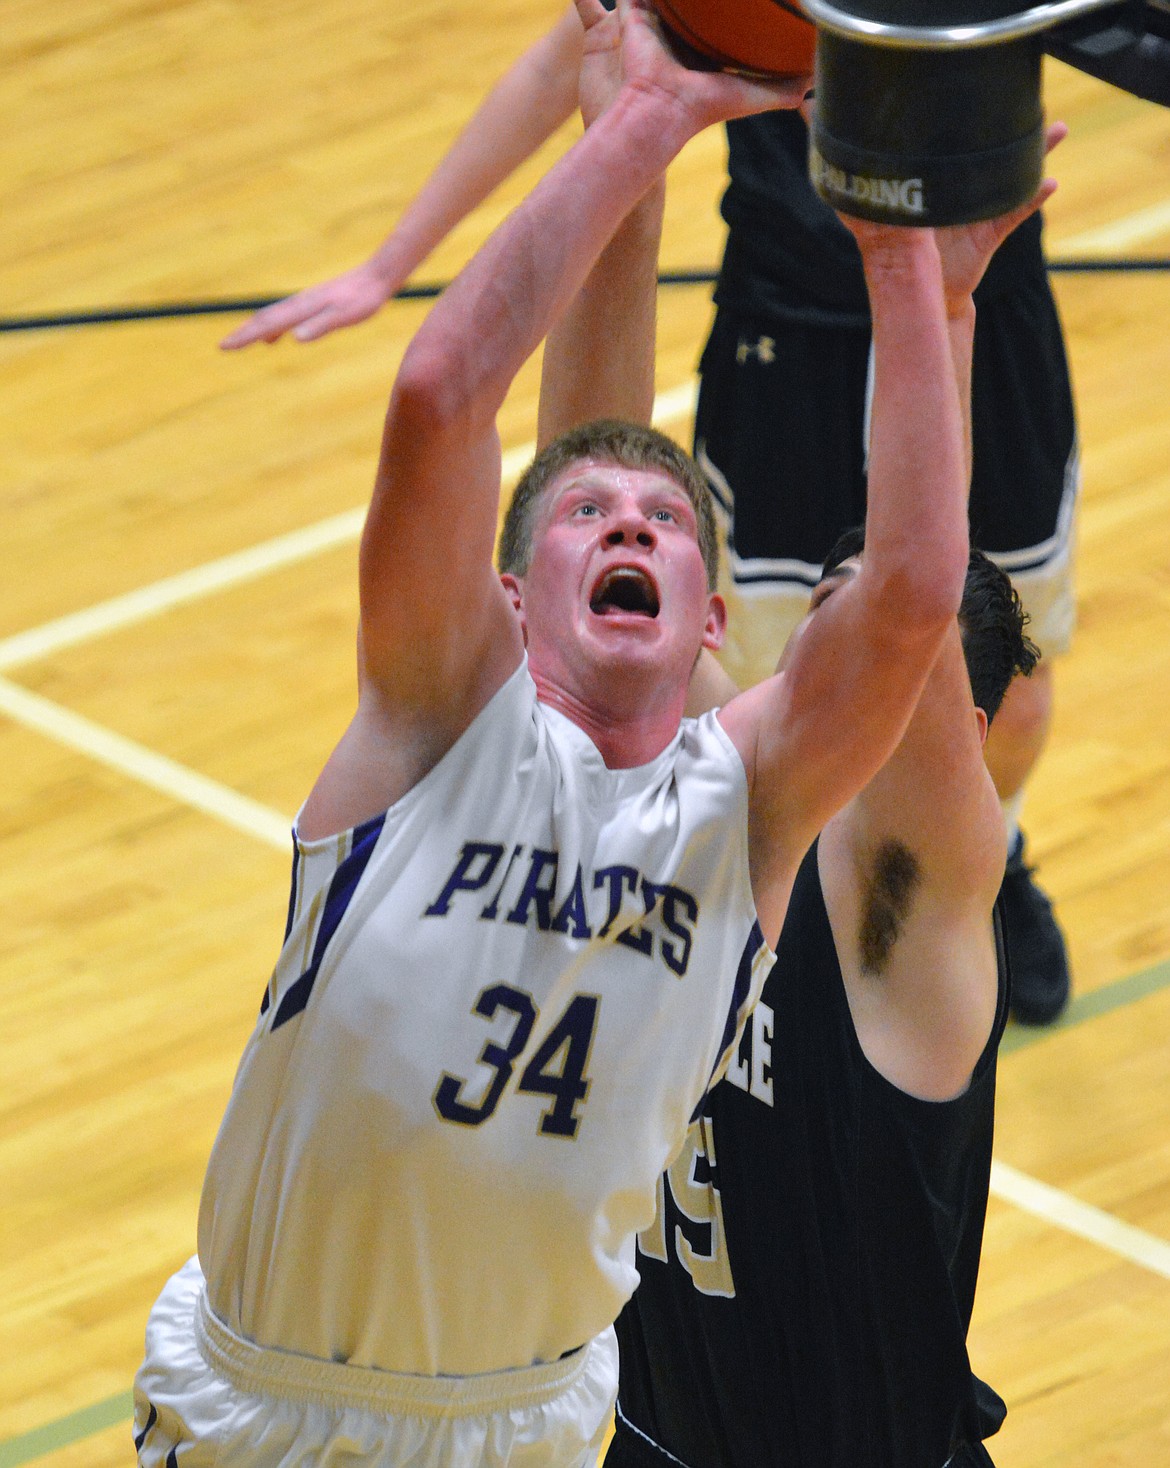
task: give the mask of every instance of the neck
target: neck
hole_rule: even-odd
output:
[[[682,698],[664,707],[648,710],[655,700],[647,700],[644,693],[634,708],[623,709],[610,698],[603,707],[587,702],[568,693],[562,688],[533,673],[539,701],[561,713],[590,737],[609,769],[632,768],[650,762],[666,748],[677,733],[682,715]]]

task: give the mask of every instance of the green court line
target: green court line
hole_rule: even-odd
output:
[[[1170,987],[1170,959],[1150,968],[1074,998],[1059,1021],[1047,1027],[1031,1027],[1011,1023],[1000,1046],[1001,1054],[1010,1054],[1129,1005]],[[0,1468],[19,1468],[39,1458],[74,1444],[107,1428],[124,1422],[129,1424],[133,1414],[133,1395],[127,1391],[0,1443]]]
[[[1127,1006],[1170,986],[1170,959],[1153,967],[1073,998],[1065,1012],[1056,1023],[1043,1027],[1010,1024],[1000,1046],[1000,1055],[1008,1055],[1091,1020]]]
[[[124,1423],[128,1426],[133,1415],[133,1393],[126,1391],[0,1443],[0,1468],[18,1468],[34,1460],[83,1440],[107,1428]]]

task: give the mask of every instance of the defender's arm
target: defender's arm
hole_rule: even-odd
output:
[[[570,117],[575,109],[583,27],[571,5],[552,29],[529,48],[490,91],[408,207],[394,229],[368,260],[332,279],[313,286],[256,313],[221,342],[228,351],[260,341],[273,342],[289,331],[301,342],[315,341],[332,331],[367,319],[386,303],[453,228],[521,165]]]
[[[866,550],[861,569],[803,624],[779,673],[726,705],[719,715],[745,760],[751,791],[751,846],[757,905],[768,939],[775,942],[796,863],[827,819],[875,775],[901,737],[948,627],[958,611],[967,559],[966,480],[960,407],[952,369],[940,261],[933,237],[924,231],[856,226],[871,300],[875,365]]]

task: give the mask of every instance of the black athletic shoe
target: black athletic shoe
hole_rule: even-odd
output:
[[[1070,978],[1065,940],[1055,917],[1050,899],[1033,880],[1032,869],[1025,864],[1023,834],[1018,833],[1007,861],[1001,892],[1004,915],[1005,940],[1011,971],[1011,1013],[1018,1022],[1031,1025],[1051,1024],[1066,1007],[1070,994]]]

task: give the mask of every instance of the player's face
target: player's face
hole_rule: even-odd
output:
[[[701,645],[718,645],[722,630],[722,603],[708,592],[695,511],[685,491],[662,471],[633,469],[586,460],[572,466],[548,487],[538,512],[529,569],[522,579],[522,610],[533,676],[564,680],[564,687],[587,695],[596,677],[673,679],[683,689]]]

